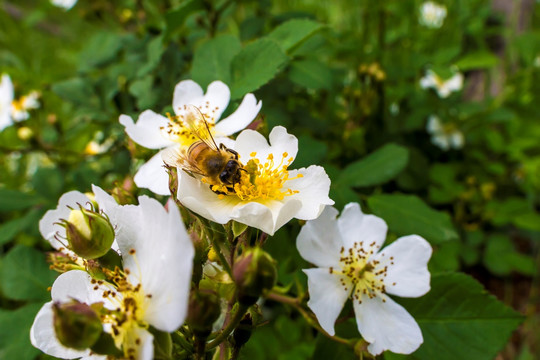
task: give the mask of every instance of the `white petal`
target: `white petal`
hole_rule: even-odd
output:
[[[376,297],[371,299],[367,296],[362,296],[362,304],[355,300],[353,303],[357,321],[358,329],[364,339],[369,342],[368,351],[373,355],[377,355],[386,350],[396,353],[403,354],[409,354],[413,352],[423,343],[423,339],[421,331],[414,318],[401,306],[388,297],[383,295],[385,301],[380,297]]]
[[[464,143],[464,137],[462,133],[458,130],[456,130],[450,134],[449,138],[449,142],[454,149],[459,149],[463,147]]]
[[[450,146],[449,138],[444,134],[437,134],[431,137],[431,142],[438,147],[443,150],[448,150]]]
[[[160,330],[171,332],[179,327],[183,323],[186,314],[194,251],[190,238],[185,229],[177,207],[171,205],[168,212],[158,201],[142,195],[139,199],[139,206],[130,205],[124,206],[117,212],[117,239],[124,261],[124,268],[130,269],[129,281],[133,284],[141,283],[144,293],[152,296],[146,299],[147,305],[144,317],[146,321]],[[130,250],[135,250],[134,255],[130,254]]]
[[[261,230],[272,236],[280,228],[296,216],[302,205],[300,201],[292,199],[285,201],[268,201],[263,204],[256,202],[241,202],[232,209],[231,218],[236,221]]]
[[[12,82],[9,75],[5,74],[3,74],[1,78],[0,85],[0,104],[5,105],[10,105],[12,102],[14,98],[14,90]]]
[[[90,200],[86,195],[78,191],[71,191],[62,195],[59,200],[58,205],[56,209],[47,211],[39,223],[40,232],[44,239],[50,242],[53,247],[57,250],[65,246],[54,238],[56,234],[60,238],[65,238],[65,228],[57,224],[62,218],[67,220],[72,209],[77,209],[81,205],[84,207],[88,207]],[[67,243],[67,239],[62,241]]]
[[[247,127],[257,116],[262,106],[262,101],[258,102],[253,94],[246,94],[241,103],[236,111],[226,118],[218,122],[215,127],[216,133],[218,135],[231,135]]]
[[[215,81],[210,84],[207,89],[207,93],[203,95],[202,89],[198,84],[191,80],[186,80],[179,83],[175,88],[173,99],[173,108],[176,114],[179,115],[184,113],[183,109],[184,105],[194,105],[200,109],[210,122],[216,123],[227,106],[230,99],[230,90],[222,81]]]
[[[0,103],[0,131],[9,126],[13,123],[11,116],[11,106],[7,106],[3,107]]]
[[[289,177],[294,178],[301,174],[304,176],[287,181],[284,186],[292,190],[298,191],[298,193],[284,198],[288,201],[294,199],[302,202],[302,207],[294,217],[304,220],[311,220],[317,218],[324,209],[326,205],[333,205],[334,201],[329,198],[330,183],[330,179],[323,168],[319,166],[313,165],[307,168],[303,168],[299,170],[293,170],[289,171]]]
[[[116,212],[120,206],[116,202],[114,198],[102,189],[96,185],[92,185],[92,189],[97,203],[100,211],[104,212],[110,220],[111,224],[115,227],[116,221]],[[112,250],[118,251],[119,249],[117,242],[114,240],[111,246]]]
[[[125,127],[125,131],[132,140],[144,147],[151,149],[160,149],[174,144],[174,142],[167,138],[164,134],[164,131],[160,128],[166,128],[169,121],[167,118],[150,110],[147,110],[140,114],[136,124],[133,122],[132,118],[126,115],[121,115],[119,119],[120,123]]]
[[[53,325],[53,318],[54,316],[52,308],[52,301],[43,305],[36,316],[30,330],[30,338],[32,345],[48,355],[64,359],[73,359],[83,357],[90,359],[105,359],[105,356],[90,355],[90,350],[77,350],[65,347],[57,340]]]
[[[137,352],[136,359],[139,360],[152,360],[154,357],[153,336],[150,332],[142,328],[138,327],[134,329],[134,330],[138,339],[140,340],[140,346]]]
[[[387,293],[403,297],[418,297],[427,293],[430,289],[430,274],[428,270],[427,265],[432,253],[432,249],[429,243],[424,239],[416,234],[399,238],[374,257],[380,261],[377,268],[383,268],[387,265],[387,275],[384,280]]]
[[[455,92],[461,90],[463,85],[463,76],[460,72],[452,76],[452,78],[448,79],[445,83],[446,88],[451,92]]]
[[[426,127],[426,129],[428,133],[433,134],[442,132],[443,128],[443,127],[440,120],[437,116],[433,115],[430,115],[428,119]]]
[[[333,336],[335,333],[334,326],[335,322],[341,311],[352,289],[350,284],[347,291],[340,283],[340,278],[347,282],[347,277],[330,273],[328,269],[316,268],[318,269],[309,269],[303,270],[308,277],[308,288],[310,296],[308,303],[309,308],[314,312],[322,328],[329,334]]]
[[[273,128],[269,136],[270,146],[264,137],[264,136],[257,132],[252,130],[245,130],[240,133],[236,140],[235,149],[240,155],[241,161],[245,162],[250,158],[250,154],[254,152],[256,153],[255,158],[259,159],[262,163],[265,163],[269,154],[272,153],[275,161],[279,161],[282,157],[284,153],[287,153],[287,159],[292,157],[293,159],[296,157],[298,150],[298,140],[294,135],[288,134],[286,129],[282,126],[278,126]]]
[[[299,252],[302,257],[309,262],[319,267],[337,267],[339,264],[340,251],[343,244],[337,225],[336,217],[338,212],[334,207],[326,206],[324,210],[317,219],[309,221],[303,226],[298,235],[296,244]]]
[[[350,203],[345,206],[339,219],[338,220],[338,226],[344,243],[345,249],[349,249],[353,247],[355,242],[363,242],[363,249],[366,250],[371,249],[375,254],[384,242],[386,238],[387,226],[384,220],[373,215],[367,215],[363,214],[358,203]]]
[[[105,307],[111,309],[116,307],[112,301],[102,297],[105,291],[114,291],[114,288],[110,285],[106,283],[99,285],[92,283],[92,277],[84,271],[80,270],[72,270],[60,275],[53,284],[51,291],[51,296],[53,301],[63,302],[67,302],[73,299],[88,304],[99,302],[103,302]]]
[[[170,195],[168,173],[164,167],[164,163],[162,157],[163,150],[155,155],[148,161],[140,167],[134,177],[134,181],[137,186],[141,188],[146,188],[159,195]],[[173,148],[171,147],[167,149]]]

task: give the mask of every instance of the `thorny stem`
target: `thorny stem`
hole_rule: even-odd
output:
[[[289,305],[295,308],[305,319],[308,323],[310,325],[316,329],[325,336],[332,340],[348,346],[353,347],[356,341],[357,340],[351,339],[351,340],[328,334],[318,323],[316,319],[314,319],[313,315],[302,306],[300,299],[281,294],[274,292],[270,292],[266,297],[266,298]]]
[[[240,321],[243,317],[249,308],[249,306],[239,303],[238,309],[228,323],[214,339],[214,340],[207,345],[206,351],[210,350],[216,347],[222,343],[232,332],[238,325]]]

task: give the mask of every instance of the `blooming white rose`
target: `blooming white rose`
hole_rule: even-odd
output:
[[[68,10],[72,8],[77,2],[77,0],[50,0],[53,5],[63,8],[64,10]]]
[[[322,328],[330,335],[335,335],[334,324],[346,300],[351,297],[360,335],[369,343],[368,351],[375,356],[386,350],[398,353],[409,354],[416,350],[423,342],[421,331],[413,317],[401,306],[392,300],[387,294],[405,297],[419,297],[430,291],[430,274],[427,268],[427,264],[432,252],[430,244],[418,235],[413,235],[402,237],[383,249],[379,251],[386,238],[387,226],[384,220],[373,215],[364,215],[357,203],[351,203],[345,206],[340,218],[336,219],[338,212],[334,207],[327,207],[318,219],[307,222],[300,232],[297,239],[297,247],[302,257],[319,268],[304,270],[308,277],[308,287],[310,298],[308,305],[316,316]]]
[[[241,181],[234,185],[234,192],[227,195],[215,193],[200,177],[186,176],[179,176],[178,198],[183,205],[198,214],[212,221],[222,224],[232,220],[257,228],[271,235],[293,218],[307,220],[316,218],[326,206],[334,203],[329,197],[330,180],[322,167],[314,165],[296,170],[287,169],[298,153],[298,141],[296,137],[288,133],[284,127],[278,126],[272,130],[269,137],[270,143],[258,132],[251,130],[244,130],[238,136],[233,148],[239,154],[239,160],[244,166],[244,171],[241,171]],[[227,190],[214,188],[218,191],[227,192]],[[182,171],[180,166],[178,173]]]
[[[426,127],[427,132],[431,135],[431,142],[435,145],[441,149],[446,151],[451,148],[455,149],[459,149],[463,147],[465,141],[463,133],[452,123],[444,124],[441,121],[437,116],[431,115],[428,120]]]
[[[420,8],[420,14],[419,23],[429,28],[440,28],[443,24],[443,22],[447,14],[447,10],[444,5],[440,5],[436,3],[431,1],[427,1],[422,4]]]
[[[143,196],[138,199],[140,205],[117,206],[108,214],[114,221],[118,243],[122,257],[123,268],[114,270],[102,269],[105,279],[99,281],[92,278],[87,272],[79,270],[69,271],[59,276],[53,285],[51,293],[52,301],[44,305],[37,315],[31,329],[31,341],[33,345],[49,355],[64,358],[74,358],[90,355],[89,351],[76,351],[65,347],[59,343],[54,332],[52,302],[66,303],[73,299],[89,305],[101,301],[105,309],[100,313],[104,330],[110,333],[117,347],[123,351],[126,358],[133,356],[137,359],[153,359],[153,336],[147,329],[152,326],[161,331],[171,332],[177,329],[185,320],[187,309],[194,251],[190,238],[185,229],[177,207],[171,202],[168,211],[156,200]]]
[[[453,92],[457,92],[461,90],[463,86],[463,75],[460,73],[456,73],[450,78],[445,80],[443,79],[433,71],[429,69],[426,71],[426,75],[420,79],[420,86],[424,89],[431,88],[435,90],[440,98],[446,98]]]
[[[231,135],[243,129],[255,119],[262,105],[261,101],[258,102],[253,94],[246,94],[237,110],[225,119],[219,120],[230,99],[230,91],[226,84],[220,81],[215,81],[208,85],[206,95],[198,84],[191,80],[185,80],[176,85],[173,97],[173,109],[177,115],[182,115],[185,105],[192,105],[199,108],[209,124],[212,134],[216,137]],[[154,149],[187,147],[196,140],[194,136],[178,117],[165,117],[147,109],[139,117],[136,123],[128,115],[121,115],[119,120],[121,124],[125,126],[125,131],[132,140],[144,147]],[[168,174],[163,167],[162,150],[139,169],[134,179],[137,186],[150,189],[154,193],[162,195],[169,195]]]

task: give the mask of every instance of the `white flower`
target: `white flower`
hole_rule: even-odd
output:
[[[77,2],[77,0],[50,0],[52,4],[58,7],[60,7],[66,10],[68,10],[72,8]]]
[[[14,97],[14,92],[13,85],[10,78],[8,74],[3,74],[1,78],[0,87],[0,131],[13,123],[11,115],[12,108],[12,104]]]
[[[108,214],[114,214],[114,209],[119,206],[115,201],[113,197],[109,195],[103,190],[96,186],[92,186],[95,195],[95,199],[91,199],[92,195],[87,195],[77,191],[70,191],[62,195],[59,200],[58,205],[56,209],[47,211],[39,223],[39,229],[41,234],[51,245],[55,250],[60,250],[73,257],[74,253],[66,249],[67,242],[66,240],[66,228],[60,224],[62,219],[68,219],[72,210],[82,206],[87,209],[92,209],[92,200],[95,200],[100,210]],[[118,246],[115,241],[113,244],[113,250],[118,250]]]
[[[40,104],[39,105],[38,99],[40,95],[38,91],[31,91],[28,95],[22,96],[18,99],[12,102],[12,117],[14,121],[21,121],[25,120],[29,118],[29,110],[35,109],[39,108]]]
[[[198,84],[191,80],[185,80],[176,85],[173,97],[173,108],[177,116],[182,114],[185,105],[193,105],[199,108],[208,122],[215,137],[231,135],[243,129],[255,119],[262,105],[260,101],[258,102],[253,94],[246,94],[237,110],[225,119],[219,120],[230,99],[230,91],[226,84],[220,81],[215,81],[208,85],[206,95]],[[195,139],[189,130],[183,126],[178,117],[165,117],[147,109],[139,117],[136,124],[128,115],[120,115],[120,123],[125,126],[125,131],[132,140],[146,148],[155,149],[188,147]],[[163,166],[161,150],[139,169],[134,178],[137,187],[147,188],[157,194],[164,195],[169,195],[168,180],[168,175]]]
[[[431,246],[424,239],[417,235],[403,236],[379,252],[386,238],[387,226],[384,220],[373,215],[364,215],[357,203],[351,203],[345,206],[340,218],[336,220],[337,210],[332,207],[327,207],[318,219],[307,222],[299,234],[297,240],[297,247],[302,257],[320,268],[303,270],[307,274],[310,298],[308,305],[316,316],[322,328],[330,335],[335,335],[334,324],[346,300],[351,297],[360,335],[369,343],[368,350],[374,356],[386,350],[398,353],[409,354],[416,350],[423,342],[421,331],[413,317],[401,306],[392,300],[387,294],[405,297],[419,297],[430,291],[430,274],[427,268],[427,264],[432,252]]]
[[[445,80],[443,79],[433,71],[429,69],[426,71],[426,75],[420,79],[420,85],[423,89],[432,88],[436,90],[439,97],[444,98],[448,97],[452,92],[457,92],[461,90],[463,86],[463,75],[459,72],[454,74],[451,78]]]
[[[104,306],[101,316],[105,331],[109,332],[113,338],[116,346],[123,351],[126,358],[131,355],[138,359],[153,359],[153,335],[147,330],[150,325],[161,331],[170,332],[175,330],[184,322],[187,309],[194,251],[191,241],[184,227],[177,207],[171,202],[168,211],[156,200],[143,196],[139,198],[140,205],[118,206],[107,215],[115,219],[117,238],[123,262],[123,270],[113,270],[102,269],[106,277],[104,281],[95,280],[85,271],[73,270],[60,275],[53,285],[51,293],[52,301],[44,305],[37,315],[31,329],[31,341],[33,345],[49,355],[64,358],[73,358],[89,355],[88,351],[76,351],[63,347],[56,338],[52,325],[53,316],[51,308],[53,302],[67,302],[74,299],[87,304],[102,302]]]
[[[196,213],[212,221],[222,224],[232,220],[257,228],[271,235],[282,226],[293,218],[308,220],[317,218],[325,206],[335,203],[329,198],[330,179],[321,166],[313,166],[296,170],[289,170],[288,166],[292,163],[298,151],[298,140],[292,135],[288,134],[284,127],[278,126],[272,130],[269,137],[270,145],[262,135],[255,131],[245,130],[239,134],[234,145],[239,155],[239,160],[244,166],[245,171],[241,171],[241,181],[234,186],[234,193],[228,195],[218,194],[210,189],[209,185],[198,178],[190,176],[179,176],[178,198],[182,204]],[[225,189],[214,189],[225,192]]]
[[[440,28],[447,14],[447,10],[445,6],[429,1],[422,3],[420,10],[420,14],[419,23],[429,28]]]
[[[431,115],[428,119],[426,127],[427,132],[431,135],[431,139],[432,143],[441,149],[446,151],[451,148],[455,149],[459,149],[463,147],[465,141],[463,133],[452,123],[442,124],[441,120],[435,115]]]

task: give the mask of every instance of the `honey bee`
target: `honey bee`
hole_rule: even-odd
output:
[[[237,152],[227,147],[223,144],[217,145],[210,131],[209,125],[201,111],[196,106],[190,105],[184,106],[185,114],[183,118],[184,123],[189,129],[192,134],[198,139],[186,151],[180,152],[169,153],[164,156],[165,162],[170,165],[180,165],[184,171],[192,176],[196,175],[200,175],[213,191],[219,194],[225,194],[225,192],[212,189],[214,185],[224,185],[228,192],[234,192],[234,185],[240,181],[243,166],[239,161],[239,157]]]

